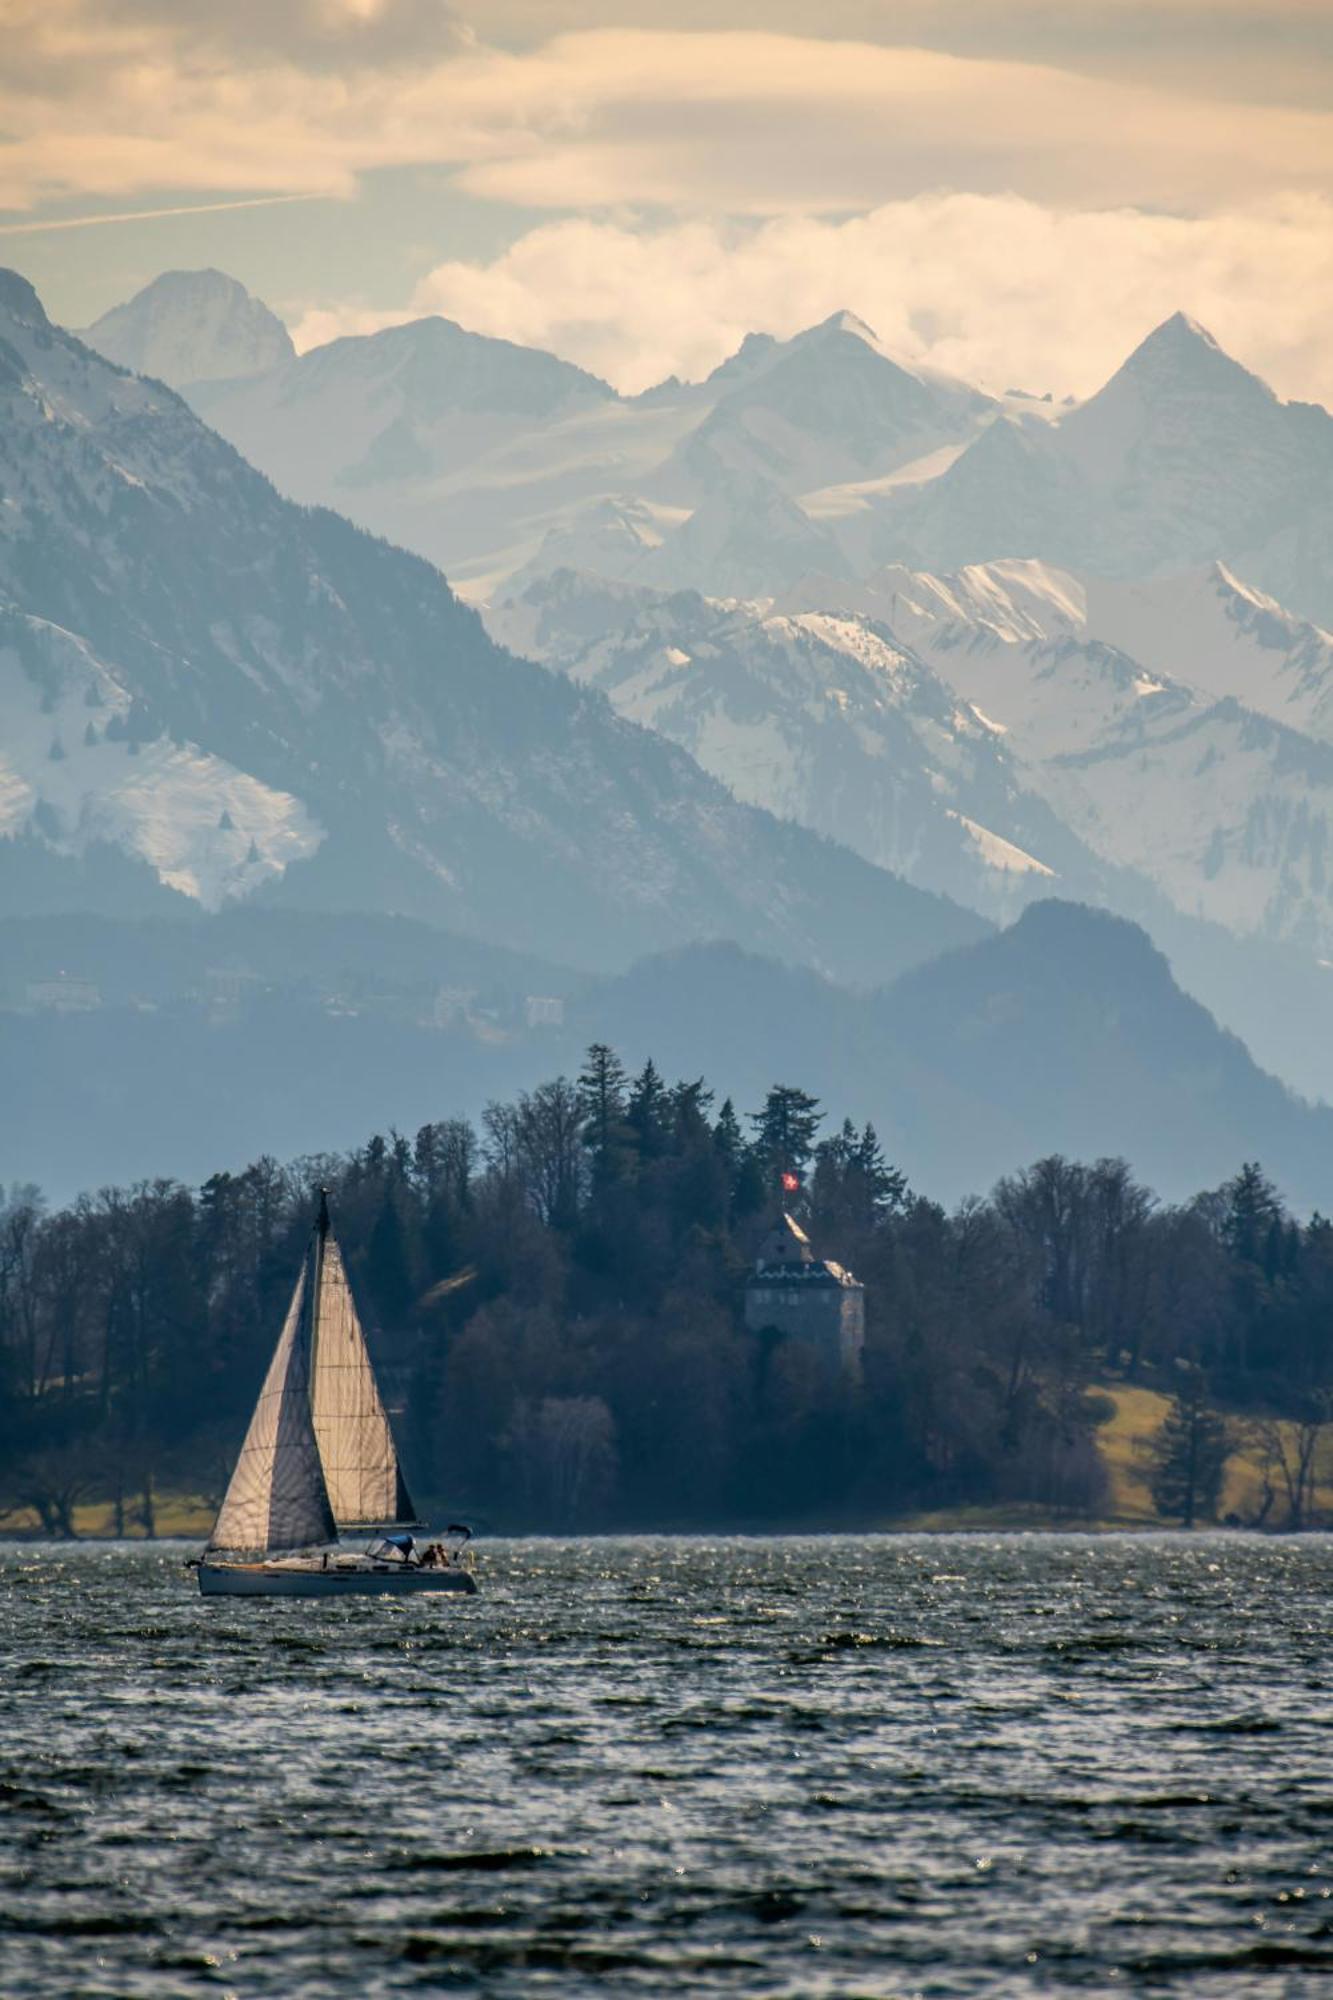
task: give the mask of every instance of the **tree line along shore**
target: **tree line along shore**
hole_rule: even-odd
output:
[[[51,1212],[35,1188],[11,1187],[0,1208],[0,1529],[54,1535],[200,1533],[222,1488],[275,1339],[320,1186],[326,1186],[415,1492],[493,1531],[1156,1523],[1306,1529],[1333,1515],[1333,1223],[1295,1218],[1255,1162],[1183,1204],[1162,1204],[1122,1160],[1042,1159],[950,1212],[910,1186],[909,1163],[891,1163],[870,1125],[830,1119],[799,1086],[779,1084],[748,1114],[697,1079],[665,1080],[651,1062],[631,1077],[608,1046],[594,1045],[581,1072],[488,1107],[477,1128],[455,1119],[376,1137],[354,1151],[216,1174],[196,1191],[164,1179],[96,1193]],[[803,1340],[745,1326],[744,1283],[779,1207],[865,1286],[865,1346],[856,1378],[831,1371]]]

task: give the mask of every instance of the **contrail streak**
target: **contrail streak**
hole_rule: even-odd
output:
[[[109,224],[122,224],[154,219],[245,209],[334,198],[316,193],[293,193],[137,211],[107,213],[48,220],[0,224],[0,236],[72,229]]]

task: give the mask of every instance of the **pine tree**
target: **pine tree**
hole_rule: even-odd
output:
[[[626,1111],[626,1123],[633,1135],[640,1156],[645,1159],[659,1156],[664,1149],[670,1132],[671,1112],[669,1094],[651,1057],[631,1086]]]
[[[406,1240],[399,1209],[391,1190],[386,1187],[379,1211],[371,1231],[366,1254],[366,1281],[382,1321],[390,1327],[402,1327],[410,1313],[413,1295]]]
[[[577,1083],[584,1121],[583,1140],[593,1159],[595,1177],[601,1179],[612,1177],[625,1146],[626,1071],[615,1051],[606,1043],[594,1043],[589,1047]]]
[[[728,1096],[723,1103],[713,1130],[715,1148],[733,1174],[738,1164],[744,1145],[743,1137],[732,1099]]]
[[[1205,1404],[1203,1375],[1195,1371],[1174,1401],[1153,1443],[1152,1498],[1161,1515],[1179,1520],[1184,1528],[1191,1528],[1199,1516],[1215,1517],[1234,1443],[1227,1421]]]
[[[1257,1162],[1246,1162],[1240,1171],[1221,1191],[1226,1206],[1222,1226],[1223,1237],[1235,1257],[1242,1261],[1255,1264],[1261,1263],[1272,1225],[1283,1220],[1282,1204],[1274,1186]]]
[[[822,1118],[817,1099],[795,1086],[775,1085],[769,1090],[762,1110],[750,1117],[755,1130],[755,1145],[772,1188],[776,1190],[784,1173],[802,1180],[814,1149],[815,1135]]]
[[[707,1087],[705,1080],[702,1076],[694,1080],[682,1080],[671,1089],[670,1098],[675,1141],[678,1148],[695,1146],[708,1132],[707,1115],[714,1095]]]
[[[849,1118],[839,1132],[820,1142],[816,1149],[811,1201],[821,1226],[830,1229],[836,1237],[869,1231],[883,1215],[901,1211],[908,1193],[906,1176],[886,1163],[873,1126],[868,1123],[859,1134]]]

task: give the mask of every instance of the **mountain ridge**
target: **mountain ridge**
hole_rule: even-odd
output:
[[[731,933],[859,979],[882,976],[914,951],[976,932],[978,921],[803,832],[741,806],[672,746],[617,719],[603,701],[499,650],[427,561],[374,539],[333,513],[290,504],[169,389],[118,368],[48,323],[31,288],[10,286],[5,349],[0,594],[9,604],[10,703],[23,696],[26,734],[8,764],[2,829],[74,857],[107,828],[169,881],[181,871],[157,844],[165,832],[192,855],[223,842],[240,891],[327,907],[394,909],[561,954],[562,946],[606,963],[669,938]],[[184,788],[163,830],[160,787],[138,781],[154,760]],[[129,789],[146,802],[130,837],[116,817]],[[86,716],[83,732],[41,739],[53,718]]]
[[[1086,1159],[1119,1153],[1168,1200],[1186,1200],[1257,1156],[1302,1210],[1326,1207],[1333,1110],[1301,1104],[1181,989],[1140,926],[1057,898],[1034,905],[1012,926],[905,973],[888,986],[860,994],[730,943],[687,944],[643,959],[615,977],[589,978],[383,919],[373,922],[390,970],[382,983],[360,971],[368,920],[306,917],[290,940],[266,927],[258,910],[163,925],[101,925],[75,970],[107,982],[106,1005],[71,1014],[32,1009],[3,1016],[0,1086],[11,1115],[0,1132],[0,1179],[40,1177],[60,1199],[98,1183],[167,1175],[191,1180],[269,1152],[282,1158],[356,1144],[368,1130],[481,1113],[486,1101],[577,1070],[588,1042],[609,1041],[634,1069],[651,1056],[665,1075],[699,1076],[748,1111],[778,1078],[818,1095],[831,1126],[847,1114],[874,1121],[885,1149],[923,1195],[952,1204],[1050,1152]],[[520,997],[533,979],[564,998],[564,1022],[537,1031],[467,1023],[467,996],[446,989],[447,1009],[431,1022],[432,981],[491,981]],[[0,948],[28,969],[69,944],[68,926],[0,924]]]

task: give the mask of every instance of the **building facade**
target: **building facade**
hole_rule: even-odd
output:
[[[864,1286],[848,1271],[834,1261],[817,1258],[807,1235],[785,1211],[763,1242],[745,1290],[745,1324],[750,1331],[797,1339],[817,1350],[831,1369],[852,1381],[860,1381],[865,1333]]]

